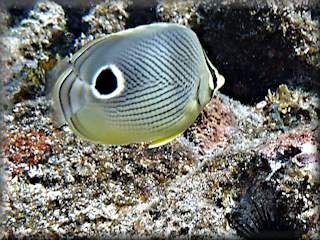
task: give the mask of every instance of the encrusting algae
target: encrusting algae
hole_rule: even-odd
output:
[[[166,22],[171,22],[176,23],[187,26],[194,27],[198,27],[201,22],[202,17],[201,16],[197,10],[199,6],[200,2],[198,1],[186,0],[180,1],[182,0],[176,1],[178,0],[172,1],[174,0],[161,0],[157,6],[156,10],[157,14],[161,21]]]
[[[309,122],[317,120],[317,115],[316,111],[319,110],[318,99],[301,91],[297,90],[289,90],[287,85],[281,84],[274,93],[269,88],[265,101],[261,102],[256,106],[259,112],[260,110],[265,118],[264,125],[272,129],[279,130],[287,130],[288,127],[292,127],[296,126],[302,122],[311,123]]]

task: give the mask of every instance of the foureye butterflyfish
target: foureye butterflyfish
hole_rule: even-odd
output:
[[[190,29],[181,25],[170,23],[155,23],[126,30],[105,36],[91,42],[77,52],[70,58],[65,59],[54,68],[52,76],[58,76],[53,86],[52,94],[54,114],[56,121],[60,126],[66,123],[79,136],[90,141],[97,143],[116,145],[145,142],[151,147],[160,146],[170,141],[183,132],[193,123],[203,108],[210,100],[215,91],[224,84],[224,78],[210,62],[205,53],[195,33]]]

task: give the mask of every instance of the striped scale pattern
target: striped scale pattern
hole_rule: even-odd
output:
[[[191,32],[186,29],[177,31],[173,30],[156,33],[153,37],[138,42],[134,42],[121,52],[113,61],[123,73],[126,81],[126,87],[122,94],[105,102],[104,106],[105,116],[107,121],[117,123],[117,125],[132,128],[153,130],[156,131],[163,128],[166,128],[178,122],[184,115],[185,108],[191,96],[195,96],[199,82],[199,74],[201,61],[200,54],[202,50],[197,38],[190,34]]]
[[[204,106],[210,101],[214,88],[213,79],[207,63],[215,72],[215,76],[221,76],[208,60],[195,33],[190,29],[180,25],[171,23],[154,23],[112,34],[93,41],[75,53],[73,57],[62,61],[55,69],[56,81],[53,91],[53,103],[55,119],[59,126],[67,123],[72,130],[80,136],[94,142],[108,144],[123,144],[143,142],[150,142],[152,147],[164,144],[180,134],[192,124]],[[116,87],[112,92],[107,94],[100,92],[96,85],[98,78],[100,87],[106,80],[106,88],[110,87],[108,81],[116,81]],[[112,73],[114,77],[99,75],[106,69]]]

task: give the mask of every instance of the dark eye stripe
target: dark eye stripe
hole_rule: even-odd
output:
[[[79,134],[88,139],[88,136],[90,136],[83,126],[81,124],[77,115],[78,114],[73,114],[73,111],[71,101],[71,95],[70,93],[72,88],[74,84],[77,79],[75,75],[72,70],[71,70],[61,83],[59,90],[59,99],[61,107],[64,117],[67,121],[69,120],[70,127],[76,130]],[[71,76],[74,75],[74,77]]]
[[[63,88],[67,87],[65,85],[68,81],[69,83],[68,79],[71,75],[73,72],[70,68],[70,72],[69,72],[61,83],[59,87],[59,92],[58,97],[59,95],[59,101],[63,115],[66,120],[68,119],[68,114],[66,114],[71,112],[69,111],[67,111],[68,105],[71,106],[70,103],[70,98],[69,96],[65,94],[65,89]],[[70,87],[67,92],[69,93],[71,87]],[[70,78],[71,80],[73,79],[71,78]]]

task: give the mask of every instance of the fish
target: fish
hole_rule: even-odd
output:
[[[110,34],[92,41],[78,51],[73,56],[64,58],[51,72],[52,90],[51,94],[54,120],[56,128],[66,125],[78,136],[93,143],[113,145],[123,145],[135,143],[147,143],[150,148],[161,146],[171,141],[184,132],[196,119],[202,110],[216,92],[225,82],[224,78],[209,60],[195,32],[189,28],[175,23],[152,23]]]

